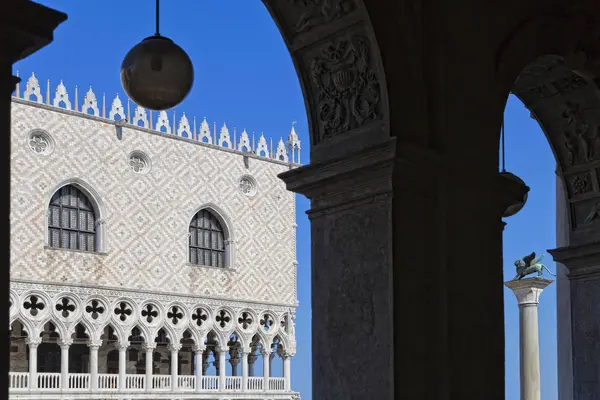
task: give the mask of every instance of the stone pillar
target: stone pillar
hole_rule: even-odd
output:
[[[203,365],[203,357],[205,349],[206,349],[204,345],[200,346],[197,345],[193,348],[196,355],[196,386],[195,388],[196,392],[200,392],[202,389]]]
[[[38,337],[34,338],[27,337],[26,343],[29,347],[29,385],[30,389],[37,389],[38,385],[37,372],[37,350],[39,345],[42,341],[42,339]]]
[[[227,346],[226,346],[219,348],[214,349],[217,350],[219,355],[219,367],[218,371],[219,375],[219,389],[224,391],[225,387],[226,367],[225,363],[226,359],[226,355],[229,349]]]
[[[232,368],[232,372],[231,376],[238,376],[237,373],[237,366],[239,365],[240,361],[239,357],[235,356],[237,357],[234,357],[230,358],[229,362],[230,362]]]
[[[541,392],[540,370],[539,347],[538,314],[539,297],[544,289],[554,281],[540,278],[528,278],[526,279],[516,280],[505,282],[506,286],[511,289],[517,298],[519,309],[520,365],[520,389],[521,400],[540,400]]]
[[[284,386],[286,391],[291,391],[291,358],[292,356],[288,353],[287,352],[283,354],[283,364]]]
[[[58,343],[61,349],[61,389],[69,389],[69,348],[73,341],[72,339],[64,340],[60,339]]]
[[[269,380],[270,376],[269,363],[269,358],[271,354],[270,350],[265,349],[261,349],[261,353],[263,357],[263,389],[267,391],[269,390]]]
[[[171,372],[171,385],[172,391],[176,391],[178,387],[178,353],[182,346],[181,344],[171,343],[167,346],[170,352],[171,358],[170,370]]]
[[[89,359],[90,381],[90,386],[92,391],[96,391],[98,388],[98,350],[102,344],[102,340],[89,340],[88,344],[90,355]]]
[[[571,348],[568,353],[572,354],[572,398],[566,400],[595,400],[600,399],[600,260],[600,242],[596,241],[584,244],[572,245],[548,251],[553,255],[555,261],[564,265],[568,270],[568,275],[570,302],[570,319],[558,320],[558,324],[570,324],[570,342]]]
[[[121,391],[126,389],[126,374],[127,354],[127,350],[130,344],[128,340],[124,342],[115,343],[115,347],[119,350],[119,376],[118,387]]]
[[[153,387],[152,381],[153,371],[153,353],[156,347],[156,342],[150,343],[144,343],[142,346],[145,352],[145,377],[146,381],[145,385],[146,391],[151,391]]]
[[[248,387],[248,359],[249,351],[245,350],[241,352],[242,356],[242,391],[246,391]]]
[[[256,349],[253,349],[248,355],[248,376],[253,377],[255,376],[255,372],[254,369],[255,363],[258,357],[256,353]]]

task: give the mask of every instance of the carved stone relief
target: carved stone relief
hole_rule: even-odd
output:
[[[600,199],[596,198],[574,203],[571,205],[572,225],[573,229],[581,229],[595,227],[596,225],[600,225]]]
[[[584,172],[570,175],[566,177],[568,192],[570,197],[579,196],[593,191],[593,185],[590,171],[586,171]]]
[[[344,132],[351,130],[381,118],[381,91],[380,82],[372,61],[370,43],[365,34],[354,32],[345,35],[315,48],[306,54],[304,58],[310,72],[311,90],[310,94],[315,105],[316,111],[315,119],[318,124],[313,131],[313,145]]]
[[[299,16],[293,23],[293,28],[296,33],[301,33],[306,32],[317,26],[325,24],[354,12],[357,8],[355,0],[287,0],[294,7],[296,12]]]

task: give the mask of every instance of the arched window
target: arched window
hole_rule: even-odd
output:
[[[222,267],[226,267],[226,261],[225,252],[226,248],[224,230],[219,220],[208,210],[204,209],[199,211],[193,218],[189,227],[189,257],[190,263],[205,266]]]
[[[68,185],[61,188],[55,192],[50,201],[48,213],[48,246],[56,248],[61,248],[86,251],[92,252],[96,251],[96,227],[95,212],[91,202],[84,193],[73,185]]]

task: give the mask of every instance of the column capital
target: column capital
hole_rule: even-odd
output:
[[[87,341],[87,345],[90,349],[95,350],[99,349],[99,347],[101,347],[103,341],[101,340],[93,340],[93,339]]]
[[[263,357],[265,357],[270,356],[272,352],[271,349],[262,348],[260,351]]]
[[[130,342],[128,341],[124,341],[122,342],[118,342],[114,343],[114,347],[120,351],[124,351],[125,350],[130,346]]]
[[[167,347],[170,352],[178,352],[181,350],[182,346],[180,343],[169,343]]]
[[[206,350],[206,345],[204,344],[200,345],[194,345],[193,347],[193,351],[196,353],[200,355],[201,354]]]
[[[158,345],[154,342],[150,343],[143,343],[142,346],[143,350],[147,352],[150,351],[154,351]]]
[[[565,265],[569,271],[569,278],[573,279],[593,277],[600,277],[600,242],[586,243],[588,244],[567,246],[551,250],[547,250],[553,257],[554,261]]]
[[[519,307],[530,305],[537,305],[539,302],[539,298],[544,288],[550,285],[554,281],[552,280],[540,278],[525,278],[527,279],[515,280],[505,282],[505,286],[512,290],[517,299]]]
[[[37,348],[42,342],[42,338],[40,337],[27,337],[25,341],[27,345],[31,348]]]
[[[73,339],[61,339],[56,343],[62,348],[68,348],[72,345],[73,341]]]

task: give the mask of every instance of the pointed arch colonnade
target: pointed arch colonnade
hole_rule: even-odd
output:
[[[557,157],[557,172],[565,189],[566,243],[551,254],[569,270],[559,294],[568,305],[568,313],[559,315],[559,324],[570,325],[569,338],[559,338],[559,354],[570,367],[559,371],[560,400],[595,400],[600,398],[600,229],[600,108],[598,90],[600,75],[600,4],[595,0],[509,0],[493,4],[472,0],[453,2],[408,0],[392,1],[362,0],[304,1],[264,0],[290,51],[303,90],[309,121],[311,145],[311,164],[281,174],[289,189],[311,198],[313,346],[313,397],[317,399],[504,399],[504,344],[502,232],[504,210],[524,196],[522,188],[498,175],[499,136],[506,99],[513,90],[541,125]],[[4,7],[1,77],[6,90],[0,108],[0,125],[10,130],[10,94],[15,84],[10,65],[52,41],[52,32],[67,16],[24,0]],[[2,174],[9,177],[9,153],[5,149]],[[8,210],[9,190],[3,190],[2,205]],[[8,222],[3,223],[1,232],[9,236]],[[7,250],[2,261],[9,263]]]

